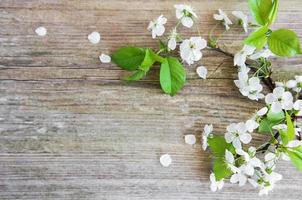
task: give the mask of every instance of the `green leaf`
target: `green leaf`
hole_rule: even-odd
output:
[[[248,1],[249,5],[249,8],[253,17],[257,22],[259,24],[264,26],[266,25],[270,25],[270,21],[271,22],[274,20],[271,18],[275,16],[271,14],[273,9],[273,4],[272,0],[250,0]]]
[[[143,61],[140,65],[139,69],[144,70],[142,71],[148,72],[151,66],[156,62],[154,54],[155,53],[151,50],[153,49],[148,49],[150,48],[146,49],[145,54],[144,60]]]
[[[271,121],[266,118],[262,119],[259,125],[258,132],[261,133],[271,133],[273,132],[272,127],[277,124],[279,124],[279,122],[277,121]]]
[[[142,70],[138,70],[130,76],[125,78],[123,78],[123,80],[130,81],[135,81],[139,80],[145,76],[146,74],[146,72]]]
[[[220,181],[221,179],[230,177],[233,173],[232,172],[227,165],[227,163],[226,163],[224,158],[218,158],[214,160],[213,167],[213,171],[215,175],[216,181]]]
[[[285,119],[285,116],[283,111],[278,113],[275,113],[270,110],[267,115],[267,119],[272,122],[280,122]]]
[[[273,24],[275,21],[276,20],[279,7],[279,0],[274,0],[273,3],[273,7],[269,16],[269,24]]]
[[[223,157],[223,159],[225,155],[225,151],[227,148],[230,152],[235,153],[235,150],[232,144],[226,142],[224,137],[222,136],[213,136],[212,138],[208,138],[208,143],[211,149],[211,150],[216,157]]]
[[[295,130],[294,125],[291,119],[291,117],[286,111],[286,115],[287,129],[287,136],[289,140],[290,141],[294,139],[295,139]]]
[[[112,61],[117,64],[117,65],[123,69],[130,71],[133,71],[137,69],[141,64],[144,60],[145,56],[145,49],[136,47],[126,46],[128,47],[123,47],[115,51],[112,55]]]
[[[290,158],[292,163],[298,170],[302,171],[302,147],[295,147],[297,148],[287,149],[286,152]]]
[[[266,44],[267,42],[267,38],[266,34],[268,30],[269,30],[267,26],[265,26],[258,29],[258,30],[250,34],[249,37],[244,40],[244,43],[248,45],[254,46],[258,49],[262,49]]]
[[[169,57],[164,59],[161,65],[160,72],[160,83],[162,88],[164,92],[173,96],[182,88],[185,82],[186,78],[185,70],[184,69],[182,65],[177,58],[171,57]]]
[[[275,54],[279,56],[290,57],[294,56],[298,54],[301,54],[300,43],[299,39],[295,32],[292,31],[287,29],[279,29],[277,30],[272,32],[270,36],[268,38],[268,44],[271,51]]]

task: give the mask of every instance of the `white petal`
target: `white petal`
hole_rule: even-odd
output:
[[[200,78],[205,79],[206,79],[207,73],[208,71],[206,70],[208,69],[203,66],[199,66],[196,70],[196,71]]]
[[[110,63],[111,61],[111,57],[110,56],[105,54],[101,54],[101,56],[99,56],[100,61],[103,63]]]
[[[286,83],[286,87],[289,88],[293,88],[297,86],[297,81],[295,80],[290,80]]]
[[[243,49],[242,50],[246,55],[250,55],[253,54],[256,49],[256,47],[248,45],[244,45]]]
[[[192,27],[194,22],[193,21],[191,17],[183,17],[181,20],[182,25],[188,28],[191,28]]]
[[[190,135],[185,135],[185,143],[190,145],[194,145],[196,143],[196,139],[195,135],[189,134]]]
[[[47,29],[44,27],[38,27],[38,29],[37,27],[35,31],[38,36],[45,36],[47,33]]]
[[[282,96],[285,91],[286,90],[282,87],[278,87],[274,89],[273,92],[274,96],[278,98],[282,97]]]
[[[99,33],[97,32],[92,32],[92,33],[88,35],[88,39],[92,44],[96,44],[99,43],[100,39],[101,38]]]
[[[222,15],[216,14],[213,15],[213,16],[215,20],[216,20],[220,21],[224,19]]]
[[[254,120],[247,120],[245,126],[246,124],[247,129],[249,132],[253,132],[257,127],[258,129],[259,124]]]
[[[233,164],[234,162],[234,157],[232,153],[230,151],[226,150],[225,151],[225,157],[226,161],[230,164]]]
[[[241,149],[242,147],[240,140],[237,136],[233,141],[232,143],[235,148]]]
[[[240,134],[240,137],[239,135],[241,142],[242,140],[242,143],[246,144],[250,143],[251,139],[252,141],[252,136],[250,134],[246,133],[242,134]]]
[[[162,166],[167,167],[172,163],[172,160],[170,155],[169,154],[165,154],[160,157],[160,162]]]
[[[279,102],[273,102],[271,107],[271,111],[274,113],[278,113],[282,111],[282,104]]]
[[[211,133],[212,133],[213,129],[213,125],[211,124],[207,125],[207,123],[204,127],[204,132],[207,136],[208,135]]]
[[[168,42],[168,47],[170,50],[174,50],[176,48],[177,44],[176,39],[175,38],[171,38]]]
[[[258,116],[262,116],[266,114],[268,112],[268,108],[266,107],[264,107],[260,109],[257,113]]]
[[[293,141],[289,141],[289,144],[288,142],[287,147],[292,148],[298,147],[302,145],[302,141],[298,140],[291,140]]]
[[[235,135],[229,132],[225,133],[225,139],[227,143],[231,143],[235,138]]]
[[[239,174],[238,178],[239,180],[239,186],[241,186],[245,185],[245,184],[247,181],[247,177],[245,175]]]
[[[269,161],[270,161],[276,158],[276,155],[273,153],[270,152],[266,154],[264,158],[266,162]]]
[[[239,180],[239,175],[237,174],[233,174],[230,179],[230,182],[233,183],[233,184],[238,182]]]
[[[302,110],[302,100],[298,100],[294,103],[293,107],[294,109],[299,111]]]
[[[257,188],[259,186],[258,182],[250,178],[249,177],[248,182],[255,188]]]
[[[265,100],[266,104],[271,104],[276,100],[273,94],[271,93],[270,93],[266,95]]]
[[[217,183],[211,183],[210,188],[212,192],[216,192],[218,188],[216,184]]]

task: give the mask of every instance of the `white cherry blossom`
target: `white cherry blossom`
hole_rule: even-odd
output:
[[[207,148],[208,144],[207,142],[208,138],[211,134],[213,130],[213,126],[211,123],[210,125],[206,125],[204,126],[204,130],[202,136],[202,149],[205,151]]]
[[[282,179],[282,175],[275,172],[267,173],[265,170],[264,172],[264,176],[263,177],[264,181],[260,186],[259,196],[266,195],[268,194],[268,192],[272,191],[274,187],[276,182],[281,180]]]
[[[201,59],[202,55],[201,50],[205,48],[207,45],[207,44],[206,40],[205,40],[200,37],[192,37],[189,39],[187,39],[183,41],[180,45],[180,55],[183,60],[187,62],[187,64],[191,65],[192,64],[196,61],[198,61]]]
[[[261,85],[260,80],[258,77],[255,77],[249,78],[247,73],[240,72],[239,71],[238,76],[239,79],[234,81],[235,85],[239,88],[239,90],[243,96],[247,96],[249,99],[254,100],[258,100],[264,98],[264,95],[260,92],[263,90],[263,86]]]
[[[241,149],[242,147],[241,142],[245,144],[247,144],[251,141],[252,137],[247,131],[248,131],[246,125],[246,124],[241,122],[241,123],[236,124],[234,123],[230,124],[227,128],[227,133],[225,133],[225,138],[227,143],[232,143],[235,148],[237,149]]]
[[[183,26],[188,27],[186,28],[190,28],[192,27],[194,23],[194,19],[198,17],[197,16],[195,12],[194,12],[192,7],[188,5],[183,4],[179,4],[174,6],[176,10],[176,18],[180,20]]]
[[[275,169],[274,168],[276,163],[278,159],[278,156],[274,153],[270,152],[266,154],[264,158],[266,167],[269,168]]]
[[[259,127],[259,123],[257,123],[254,119],[251,119],[247,120],[245,124],[248,132],[252,133],[253,131]]]
[[[271,105],[271,108],[272,112],[277,113],[282,111],[282,109],[287,110],[291,110],[293,107],[293,98],[292,93],[288,92],[290,91],[284,91],[286,90],[282,87],[276,87],[273,91],[273,93],[269,93],[265,98],[265,102],[270,105]]]
[[[230,182],[233,183],[239,183],[239,185],[240,187],[246,184],[246,183],[248,179],[246,175],[243,171],[242,169],[243,169],[242,165],[240,168],[239,166],[239,170],[238,172],[233,174],[230,179]]]
[[[147,29],[152,32],[152,37],[153,39],[157,37],[158,36],[162,36],[164,34],[165,30],[164,24],[166,24],[167,20],[163,15],[161,15],[155,20],[150,22]]]
[[[222,179],[219,181],[217,181],[214,173],[211,173],[210,175],[211,187],[210,185],[211,191],[216,192],[218,190],[222,189],[224,185],[224,180]]]
[[[300,111],[302,110],[302,100],[298,100],[294,103],[293,107],[295,110]]]
[[[235,54],[234,59],[234,66],[246,67],[244,66],[246,66],[245,61],[246,63],[247,56],[252,55],[256,49],[256,47],[247,45],[244,45],[243,49],[237,53]]]
[[[241,11],[233,11],[232,14],[239,19],[241,24],[242,24],[243,28],[246,33],[248,32],[248,16],[246,15]]]
[[[219,14],[214,14],[213,16],[215,20],[222,21],[223,25],[225,26],[226,30],[229,30],[230,29],[229,25],[233,24],[231,20],[228,18],[227,14],[220,9],[218,9]]]

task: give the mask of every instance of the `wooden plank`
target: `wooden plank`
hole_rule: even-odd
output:
[[[173,5],[178,1],[146,1],[114,0],[108,1],[89,0],[85,1],[75,0],[29,0],[25,1],[1,0],[0,5],[0,158],[0,199],[145,199],[257,199],[257,193],[253,188],[247,187],[239,188],[228,183],[220,193],[212,193],[209,189],[209,177],[211,162],[209,154],[201,151],[199,146],[201,127],[206,123],[213,123],[216,131],[222,134],[229,123],[247,119],[264,102],[252,102],[241,96],[232,81],[236,76],[236,68],[232,66],[232,60],[218,53],[206,50],[202,61],[193,66],[187,66],[188,82],[179,95],[172,97],[162,94],[158,81],[158,68],[153,69],[148,77],[136,83],[127,84],[119,79],[128,73],[111,64],[100,64],[98,57],[102,52],[109,53],[122,45],[129,44],[156,47],[156,43],[146,30],[147,22],[162,13],[168,18],[168,28],[175,21]],[[238,0],[203,0],[188,1],[194,6],[199,17],[198,26],[202,36],[206,37],[209,29],[215,25],[212,15],[219,7],[229,12],[240,9],[247,12],[246,2]],[[277,169],[285,176],[274,192],[264,199],[299,199],[302,181],[302,175],[288,163],[282,162]],[[283,27],[294,29],[302,38],[302,2],[298,0],[281,1],[279,18],[274,28]],[[286,79],[302,72],[301,57],[287,59],[274,59],[274,77],[280,80]],[[235,47],[245,35],[237,29],[228,33],[222,38],[222,42]],[[168,168],[160,167],[159,158],[162,153],[171,153],[174,163]],[[96,30],[102,34],[101,44],[93,45],[87,41],[87,34]],[[194,70],[200,65],[207,66],[210,77],[206,80],[200,80]],[[188,133],[197,135],[198,143],[192,147],[184,144],[183,136]],[[33,30],[42,24],[49,30],[45,38],[37,37]],[[261,135],[254,135],[256,145],[266,138]],[[186,36],[197,34],[196,30],[183,29]]]

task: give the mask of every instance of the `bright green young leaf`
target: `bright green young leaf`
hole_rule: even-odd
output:
[[[249,8],[253,17],[257,22],[259,24],[263,26],[268,25],[269,25],[270,21],[274,21],[270,18],[274,16],[271,14],[273,9],[273,1],[271,0],[250,0],[248,1],[249,5]]]
[[[283,111],[278,113],[275,113],[270,110],[267,115],[267,119],[270,121],[275,122],[280,122],[285,119],[285,116]]]
[[[273,7],[269,16],[269,25],[274,23],[277,17],[277,15],[279,7],[279,0],[274,0],[273,3]]]
[[[146,72],[142,70],[138,70],[134,72],[131,76],[124,78],[123,79],[123,80],[130,81],[136,81],[142,79],[146,74]]]
[[[213,167],[213,171],[215,175],[216,180],[219,181],[224,178],[227,178],[231,176],[232,175],[232,171],[228,168],[227,163],[226,163],[224,158],[218,158],[214,160]]]
[[[286,111],[286,115],[287,129],[287,135],[290,142],[292,140],[295,139],[295,132],[294,125],[291,119],[291,117]]]
[[[227,148],[230,152],[234,153],[235,151],[234,146],[233,148],[232,144],[226,142],[224,137],[222,136],[213,136],[212,138],[208,138],[208,143],[211,150],[216,157],[224,157],[225,155],[225,151]]]
[[[151,49],[148,48],[147,50],[146,48],[145,55],[143,62],[140,65],[139,69],[144,70],[142,71],[148,72],[151,66],[156,62],[155,58],[154,53]]]
[[[261,49],[265,46],[267,42],[267,38],[266,34],[268,30],[268,28],[267,26],[263,26],[256,31],[250,34],[249,37],[244,40],[244,43],[251,46],[255,46],[257,49]]]
[[[272,133],[273,131],[272,127],[277,124],[279,124],[278,121],[271,121],[266,118],[265,118],[261,120],[258,130],[259,133]]]
[[[299,39],[295,32],[292,31],[287,29],[279,29],[277,30],[272,32],[270,36],[268,38],[268,44],[271,51],[275,54],[279,56],[287,57],[291,57],[297,55],[297,54],[301,54],[300,43]]]
[[[182,65],[177,58],[171,57],[169,57],[164,59],[165,60],[161,63],[160,74],[160,83],[162,88],[164,92],[173,96],[183,87],[186,79],[186,75],[185,70]]]
[[[145,49],[141,48],[128,46],[129,47],[123,47],[114,52],[111,57],[112,57],[112,61],[117,64],[117,65],[123,69],[130,71],[133,71],[137,69],[141,64],[144,60],[145,56]]]
[[[302,147],[298,147],[291,149],[287,149],[287,151],[286,151],[290,158],[292,163],[298,170],[302,171]]]

